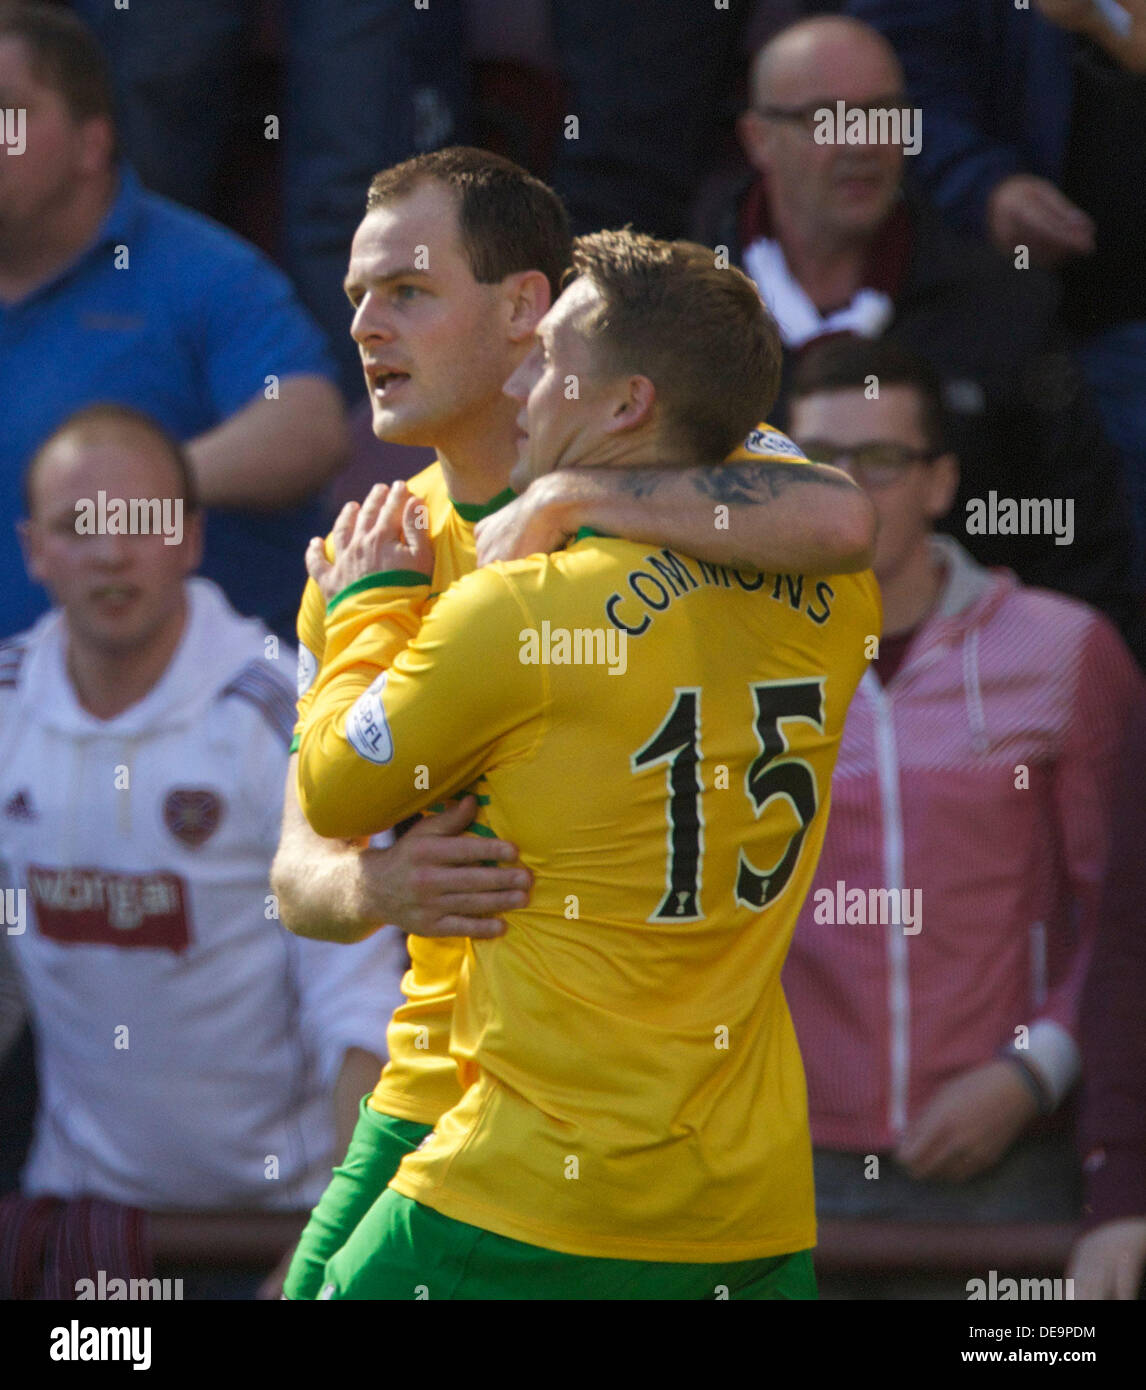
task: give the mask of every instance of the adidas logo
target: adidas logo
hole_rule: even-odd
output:
[[[34,821],[39,818],[31,803],[30,793],[21,788],[9,798],[4,807],[4,814],[7,819],[29,822]]]

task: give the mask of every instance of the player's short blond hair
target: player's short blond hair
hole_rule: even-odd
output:
[[[584,277],[597,288],[601,301],[576,325],[592,346],[596,369],[614,375],[632,373],[648,377],[656,389],[668,433],[679,442],[690,460],[718,462],[737,446],[757,422],[768,415],[779,391],[782,349],[778,330],[751,280],[711,250],[687,241],[666,242],[627,229],[600,232],[574,239],[571,279]]]

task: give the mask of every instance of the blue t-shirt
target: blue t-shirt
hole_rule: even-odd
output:
[[[211,220],[145,190],[132,170],[124,166],[117,195],[93,243],[61,274],[15,305],[0,305],[0,521],[7,539],[0,549],[4,602],[0,616],[0,638],[27,628],[48,605],[46,593],[26,577],[13,528],[23,509],[19,490],[23,471],[38,445],[73,411],[96,402],[114,402],[145,410],[185,442],[212,428],[266,392],[266,378],[308,374],[335,378],[324,338],[297,299],[289,281],[258,250]],[[324,509],[318,497],[303,505],[273,512],[208,511],[203,573],[221,585],[235,607],[289,633],[305,576],[303,555],[308,538],[324,531]]]

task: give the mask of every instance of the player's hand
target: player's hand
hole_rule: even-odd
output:
[[[1016,174],[1002,180],[991,192],[987,206],[987,222],[991,239],[1004,254],[1013,257],[1016,246],[1029,246],[1032,261],[1040,266],[1055,267],[1070,257],[1092,254],[1095,248],[1095,225],[1092,219],[1072,202],[1050,181],[1034,175]]]
[[[520,559],[534,554],[551,552],[562,548],[570,537],[554,506],[557,475],[552,474],[536,480],[518,497],[478,523],[475,528],[478,567],[498,561]]]
[[[527,905],[532,882],[530,871],[515,862],[519,851],[508,842],[463,833],[478,811],[476,798],[470,794],[441,813],[426,817],[387,849],[362,851],[362,868],[367,877],[367,893],[372,885],[375,897],[365,903],[364,920],[383,920],[413,934],[431,937],[458,936],[489,938],[504,935],[508,925],[497,915]],[[482,863],[491,860],[503,861],[495,868]]]
[[[1137,1298],[1146,1265],[1146,1216],[1109,1222],[1097,1227],[1078,1240],[1072,1251],[1065,1275],[1075,1281],[1074,1298],[1086,1300],[1114,1300],[1131,1301]]]
[[[424,504],[408,490],[405,483],[399,482],[390,487],[384,484],[375,484],[362,504],[348,502],[339,514],[331,534],[334,561],[327,559],[322,537],[312,538],[306,553],[307,570],[327,601],[350,585],[368,575],[388,570],[413,570],[427,575],[433,572],[433,556]]]
[[[917,1119],[909,1127],[895,1156],[912,1178],[964,1182],[995,1165],[1039,1111],[1038,1106],[1013,1063],[998,1058],[962,1074],[941,1088]]]

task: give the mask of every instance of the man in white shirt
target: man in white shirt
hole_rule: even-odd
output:
[[[406,950],[397,932],[382,932],[353,947],[297,939],[281,927],[267,876],[278,838],[281,789],[294,714],[293,657],[258,620],[239,618],[216,585],[191,576],[202,550],[202,528],[183,451],[151,421],[121,407],[96,406],[71,417],[40,449],[29,470],[22,538],[30,574],[52,592],[57,608],[0,650],[0,850],[4,863],[5,936],[19,973],[36,1038],[40,1101],[23,1187],[28,1194],[91,1195],[153,1211],[306,1210],[316,1201],[356,1119],[358,1099],[379,1069],[378,1044],[395,1003]]]

